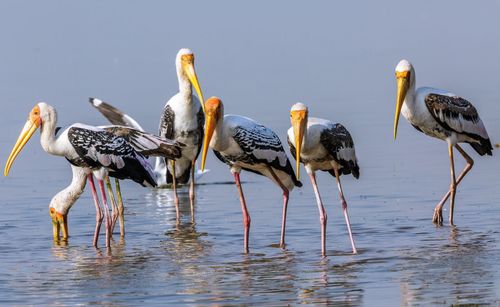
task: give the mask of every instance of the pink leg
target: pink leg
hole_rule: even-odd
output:
[[[474,164],[474,160],[457,144],[456,146],[455,144],[456,149],[460,152],[465,159],[467,163],[463,170],[457,178],[456,183],[457,187],[458,185],[469,171],[470,171]],[[450,196],[452,192],[450,188],[443,198],[434,209],[433,222],[439,225],[442,225],[443,220],[442,213],[442,208]]]
[[[251,220],[246,205],[246,203],[241,185],[239,173],[235,172],[236,173],[233,173],[235,181],[239,194],[242,211],[243,215],[244,233],[244,248],[245,254],[249,252],[248,244],[249,236],[249,232]]]
[[[309,174],[313,187],[316,198],[318,208],[320,216],[321,234],[321,240],[322,256],[325,257],[326,255],[326,233],[327,215],[324,207],[322,203],[321,197],[317,185],[315,174],[313,171],[311,174]]]
[[[344,197],[344,196],[340,180],[340,175],[338,170],[334,165],[334,170],[336,178],[337,184],[339,190],[339,194],[341,199],[342,207],[344,215],[348,230],[353,252],[353,254],[357,254],[357,249],[356,249],[353,237],[349,218],[347,210],[347,203]]]
[[[194,222],[194,210],[195,190],[195,161],[194,159],[191,163],[191,178],[189,192],[190,202],[191,212],[192,222]]]
[[[280,247],[283,248],[285,247],[285,234],[286,224],[287,208],[289,197],[289,193],[288,189],[284,189],[283,192],[283,201],[282,220],[281,236],[280,243]]]
[[[104,187],[104,183],[102,180],[98,180],[99,187],[101,192],[101,196],[103,201],[104,207],[104,213],[106,232],[106,247],[110,247],[111,218],[110,219],[109,212],[109,207],[108,207],[106,195]]]
[[[96,209],[96,223],[93,241],[93,247],[97,247],[98,238],[100,230],[101,222],[102,224],[103,217],[100,206],[99,201],[92,174],[88,174],[88,181],[89,181]]]
[[[281,188],[283,192],[283,201],[282,222],[282,227],[281,232],[280,247],[283,248],[285,247],[285,236],[286,222],[287,208],[289,196],[289,191],[284,185],[271,167],[267,167],[271,175]]]
[[[174,203],[176,211],[176,217],[178,223],[180,219],[179,203],[179,199],[177,191],[177,184],[175,168],[175,160],[171,160],[172,162],[172,176],[173,184],[172,182],[174,197]]]

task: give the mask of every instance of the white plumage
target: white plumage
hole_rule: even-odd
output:
[[[223,105],[219,98],[211,97],[205,104],[206,115],[205,136],[202,154],[202,169],[204,169],[207,151],[210,146],[219,160],[227,164],[233,174],[240,197],[244,221],[244,250],[248,253],[248,237],[250,225],[250,218],[241,186],[239,174],[242,169],[262,175],[267,177],[277,184],[283,190],[283,204],[282,227],[280,245],[285,246],[285,235],[286,215],[289,193],[294,187],[303,185],[297,179],[279,138],[273,131],[249,118],[236,115],[228,115],[224,116]]]
[[[336,178],[337,183],[344,215],[346,222],[353,251],[355,255],[357,252],[352,234],[349,218],[347,211],[347,206],[340,181],[341,174],[352,174],[355,178],[359,178],[359,168],[354,147],[354,143],[349,133],[345,127],[340,124],[336,124],[328,120],[308,116],[308,108],[302,103],[297,103],[292,106],[290,113],[292,127],[288,130],[287,135],[288,142],[292,155],[296,160],[297,174],[300,174],[300,163],[303,163],[312,183],[314,190],[320,215],[322,256],[326,256],[326,229],[327,215],[320,196],[316,181],[315,172],[319,170],[323,171],[327,171]]]
[[[63,226],[63,238],[67,239],[66,213],[81,192],[78,188],[82,188],[81,177],[85,174],[90,181],[96,208],[96,227],[94,237],[94,246],[96,246],[100,225],[102,220],[100,207],[92,177],[93,174],[98,180],[105,209],[104,214],[106,221],[106,246],[110,245],[111,229],[111,220],[104,190],[103,180],[106,180],[109,189],[108,173],[117,178],[123,179],[128,178],[144,185],[156,186],[153,170],[147,161],[124,137],[97,127],[80,124],[71,125],[58,136],[55,135],[57,119],[56,109],[45,103],[38,103],[32,110],[26,123],[9,157],[4,171],[4,175],[8,174],[14,160],[36,130],[41,129],[41,146],[47,153],[64,157],[74,166],[80,168],[79,172],[75,171],[71,185],[56,195],[51,206],[51,214],[54,224],[54,236],[58,238],[60,226]],[[144,145],[141,139],[148,136],[143,133],[129,133],[128,138]],[[169,143],[161,144],[157,138],[155,145],[176,146]],[[113,127],[105,129],[117,129],[123,132],[124,127]],[[62,207],[66,212],[58,212],[55,208]],[[176,151],[179,153],[180,149],[178,145]],[[155,139],[151,135],[148,139]],[[114,209],[116,207],[112,198]]]
[[[397,127],[400,113],[418,130],[427,135],[447,141],[450,159],[451,175],[451,187],[434,210],[433,222],[442,224],[442,207],[451,194],[449,223],[453,225],[453,215],[456,186],[473,166],[473,160],[459,145],[459,143],[469,143],[479,155],[491,155],[493,149],[484,125],[475,107],[468,101],[448,91],[428,87],[416,88],[416,78],[415,71],[411,63],[406,60],[401,60],[396,67],[396,76],[398,87],[395,117],[394,122],[394,139],[397,134]],[[453,152],[453,148],[457,149],[467,162],[466,167],[458,177],[455,176]]]
[[[166,104],[160,120],[159,131],[159,136],[182,142],[185,146],[182,151],[182,157],[171,163],[163,158],[157,158],[155,169],[157,176],[157,180],[160,186],[171,182],[174,190],[174,200],[176,208],[177,218],[179,218],[179,199],[177,193],[177,183],[187,183],[191,177],[189,190],[192,214],[193,213],[194,197],[194,178],[195,162],[199,154],[203,137],[204,114],[202,105],[198,99],[192,93],[192,86],[194,87],[201,101],[203,102],[203,97],[194,68],[194,55],[192,51],[188,49],[181,49],[176,56],[176,67],[179,86],[179,92],[170,99]]]

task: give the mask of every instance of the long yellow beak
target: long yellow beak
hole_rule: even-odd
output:
[[[295,145],[296,169],[297,180],[300,180],[300,158],[305,127],[305,117],[303,116],[294,116],[294,114],[292,114],[292,126],[293,128]]]
[[[69,235],[68,231],[67,214],[63,215],[60,215],[60,220],[59,222],[61,226],[62,235],[62,239],[65,240],[67,240]]]
[[[186,75],[187,75],[192,85],[195,89],[200,100],[200,102],[202,106],[203,111],[205,114],[205,108],[204,104],[205,100],[204,100],[201,88],[198,81],[197,75],[195,71],[194,65],[195,64],[192,63],[188,64],[184,67]]]
[[[40,125],[37,121],[28,120],[25,125],[18,138],[9,156],[4,169],[4,176],[8,176],[11,167],[14,161],[20,152]]]
[[[405,77],[397,77],[397,97],[395,114],[394,119],[394,126],[393,131],[394,135],[394,139],[396,139],[397,133],[398,124],[400,115],[401,109],[407,93],[409,85],[409,78]]]
[[[205,130],[203,146],[202,153],[202,157],[201,170],[204,171],[206,158],[210,141],[211,141],[212,136],[215,129],[216,123],[215,117],[211,114],[206,114],[205,121]]]
[[[63,240],[67,240],[69,235],[68,231],[67,216],[67,212],[65,215],[58,213],[52,208],[50,214],[52,219],[53,229],[53,239],[56,241],[60,240],[59,239],[59,235],[61,232],[62,236],[61,239]]]

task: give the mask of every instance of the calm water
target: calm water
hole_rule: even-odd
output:
[[[40,147],[37,133],[17,160],[8,178],[0,178],[0,302],[9,305],[45,304],[56,305],[93,303],[111,305],[132,305],[145,303],[224,304],[283,304],[409,305],[486,303],[500,305],[500,232],[499,156],[479,157],[465,146],[477,163],[458,189],[455,216],[456,227],[435,227],[431,222],[433,208],[449,186],[449,165],[445,143],[420,135],[402,118],[397,142],[391,140],[395,95],[394,65],[405,56],[416,66],[417,84],[444,87],[470,99],[478,109],[493,141],[500,141],[499,73],[498,2],[482,3],[426,2],[406,7],[400,1],[383,1],[362,6],[358,3],[328,4],[267,3],[262,7],[239,4],[173,3],[124,4],[120,2],[92,2],[78,3],[1,1],[0,5],[0,33],[4,41],[0,50],[0,161],[5,161],[32,105],[44,99],[58,109],[60,126],[78,122],[101,125],[105,121],[87,105],[88,96],[100,97],[124,109],[150,130],[155,132],[162,106],[177,89],[173,60],[178,49],[186,46],[195,50],[198,75],[206,97],[217,95],[223,98],[226,112],[248,115],[273,128],[285,140],[290,105],[299,100],[309,104],[311,115],[325,117],[344,123],[352,133],[361,167],[361,178],[344,177],[343,182],[359,254],[353,257],[333,178],[324,174],[317,176],[328,215],[327,259],[320,258],[320,229],[313,191],[307,178],[301,178],[305,186],[292,192],[288,218],[286,250],[274,247],[279,242],[282,193],[265,179],[245,172],[242,177],[252,220],[249,255],[243,254],[242,218],[238,198],[229,170],[209,154],[207,165],[212,170],[203,177],[197,189],[195,224],[191,220],[187,190],[181,190],[182,221],[177,226],[170,190],[147,190],[128,182],[123,184],[126,212],[126,238],[122,242],[116,235],[110,250],[91,247],[95,210],[87,190],[70,213],[70,239],[67,245],[54,244],[47,206],[52,196],[68,184],[71,170],[63,159],[46,155]],[[465,165],[457,158],[457,171]]]

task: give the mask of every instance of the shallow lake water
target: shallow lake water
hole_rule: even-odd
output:
[[[467,145],[463,146],[477,163],[458,189],[455,210],[455,228],[447,224],[448,204],[444,210],[445,226],[437,227],[431,223],[433,208],[449,186],[449,163],[445,143],[420,134],[401,117],[397,141],[392,140],[392,124],[395,100],[394,67],[401,58],[409,58],[415,65],[418,85],[431,85],[450,89],[474,102],[493,141],[500,141],[499,73],[498,2],[481,6],[448,1],[433,3],[433,7],[404,8],[400,2],[386,1],[377,4],[333,6],[327,2],[311,5],[266,3],[266,10],[248,5],[196,3],[196,9],[186,11],[181,3],[132,4],[91,2],[81,3],[31,2],[29,10],[18,2],[1,2],[0,32],[6,41],[0,52],[0,159],[6,159],[31,107],[38,101],[47,101],[58,109],[60,126],[78,122],[101,124],[106,122],[88,104],[88,96],[96,96],[125,110],[150,131],[155,131],[164,102],[177,90],[173,59],[178,49],[187,46],[195,50],[197,71],[205,96],[222,96],[226,112],[247,115],[274,129],[286,144],[290,105],[300,100],[309,105],[311,115],[342,122],[352,133],[361,169],[361,178],[341,177],[359,255],[352,254],[334,179],[327,174],[318,174],[319,186],[328,215],[326,259],[321,257],[319,219],[313,191],[308,178],[302,177],[303,187],[292,192],[288,211],[286,249],[278,249],[282,201],[280,190],[263,177],[242,172],[243,187],[252,219],[249,254],[243,254],[242,216],[237,193],[229,169],[209,153],[206,172],[198,183],[194,219],[191,215],[187,189],[181,188],[181,221],[177,223],[170,189],[144,189],[128,181],[122,184],[125,206],[126,236],[122,241],[116,233],[110,249],[92,247],[94,208],[89,190],[84,193],[69,214],[70,242],[54,243],[48,209],[50,198],[70,182],[70,169],[65,160],[43,153],[36,133],[16,161],[9,176],[0,178],[0,303],[8,305],[59,305],[74,304],[128,305],[173,303],[195,305],[259,304],[278,305],[294,304],[374,306],[409,305],[500,304],[500,187],[498,154],[481,158]],[[456,154],[457,173],[465,162]],[[189,23],[183,19],[189,11]]]

